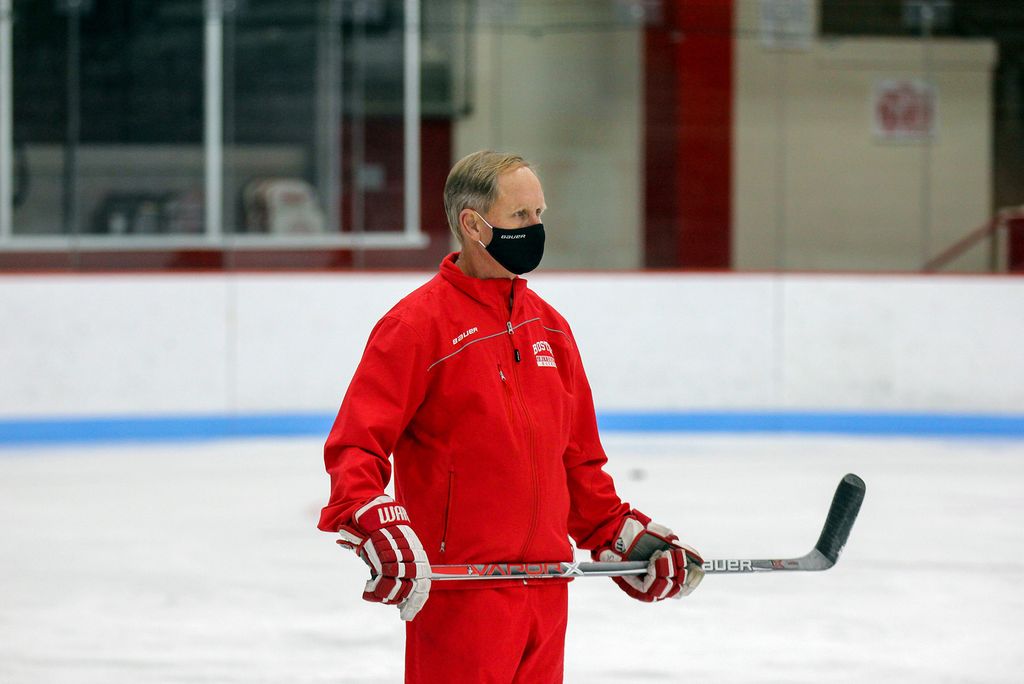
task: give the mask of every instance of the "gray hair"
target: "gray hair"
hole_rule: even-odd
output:
[[[444,190],[444,208],[450,228],[461,244],[462,238],[459,228],[459,217],[463,209],[469,208],[486,214],[497,198],[498,190],[498,178],[502,173],[520,167],[533,168],[524,158],[518,155],[482,150],[465,156],[454,165],[447,178]]]

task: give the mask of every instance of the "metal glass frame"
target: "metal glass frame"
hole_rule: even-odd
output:
[[[224,0],[204,0],[204,146],[205,232],[200,235],[145,235],[129,236],[75,235],[15,236],[12,223],[13,127],[12,89],[13,73],[12,35],[13,0],[0,0],[0,251],[76,251],[155,250],[216,247],[231,250],[277,250],[320,248],[382,249],[407,249],[427,246],[428,238],[420,227],[420,31],[421,27],[420,0],[404,0],[404,68],[403,89],[404,111],[404,225],[401,231],[355,232],[289,237],[285,236],[230,234],[224,231],[223,203],[224,153],[223,137],[224,115],[223,91],[224,71]],[[336,192],[324,197],[329,211],[338,205]],[[340,93],[336,102],[327,103],[328,111],[341,112]],[[341,176],[337,169],[327,169],[326,178]]]
[[[12,0],[0,0],[0,246],[5,246],[12,237],[13,166],[12,85],[13,68],[12,61]]]

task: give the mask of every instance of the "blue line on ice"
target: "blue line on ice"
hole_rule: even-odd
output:
[[[928,437],[933,436],[1024,439],[1024,415],[884,412],[802,411],[618,411],[598,413],[601,431],[640,433],[782,433]],[[149,416],[63,417],[0,419],[0,446],[126,442],[164,442],[271,437],[326,436],[334,417],[332,412],[291,412],[287,413],[196,414]]]

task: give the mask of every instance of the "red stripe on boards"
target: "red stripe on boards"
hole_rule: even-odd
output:
[[[731,267],[731,202],[733,78],[733,0],[669,0],[663,4],[662,21],[645,29],[645,263],[646,267],[714,269]]]

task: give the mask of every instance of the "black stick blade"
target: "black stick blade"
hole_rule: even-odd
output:
[[[846,475],[839,484],[834,495],[825,523],[815,549],[820,553],[832,564],[836,563],[845,545],[860,508],[865,495],[866,485],[860,477],[852,473]]]

